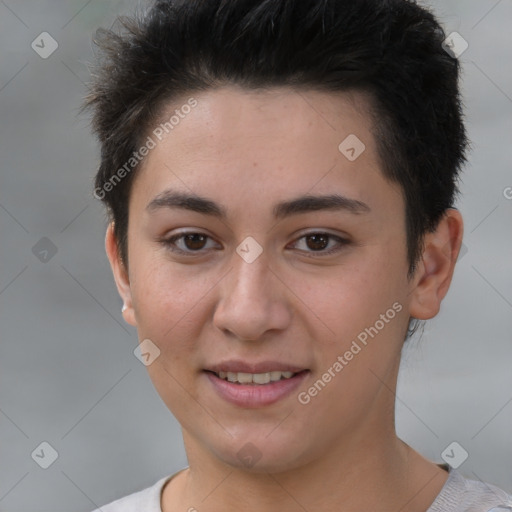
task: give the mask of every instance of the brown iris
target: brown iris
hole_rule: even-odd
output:
[[[187,234],[183,235],[184,242],[188,250],[198,250],[203,248],[205,244],[208,237],[204,235],[197,233]]]
[[[328,244],[329,239],[329,235],[323,234],[315,234],[306,236],[306,242],[309,248],[313,250],[319,250],[324,249]]]

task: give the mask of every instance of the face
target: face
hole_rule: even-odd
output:
[[[364,96],[278,89],[264,92],[250,92],[232,87],[192,95],[198,103],[161,139],[150,133],[157,145],[148,154],[134,182],[129,207],[128,251],[129,273],[116,279],[128,307],[124,317],[138,329],[139,340],[149,339],[161,353],[147,368],[160,397],[181,423],[189,440],[205,453],[231,466],[247,467],[247,455],[257,462],[253,470],[281,470],[299,467],[350,441],[362,432],[381,432],[392,424],[394,397],[382,383],[393,384],[411,308],[411,283],[407,278],[405,207],[400,188],[383,178]],[[180,106],[173,102],[166,120]]]

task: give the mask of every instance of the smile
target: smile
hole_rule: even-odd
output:
[[[293,395],[293,393],[311,373],[308,369],[295,372],[288,370],[275,370],[257,373],[217,371],[206,370],[202,373],[207,379],[210,388],[216,396],[233,405],[244,408],[257,408],[271,405]]]
[[[296,373],[289,371],[273,371],[262,373],[229,372],[221,371],[215,374],[221,379],[226,380],[232,383],[245,384],[251,384],[262,385],[279,381],[283,379],[291,379]]]

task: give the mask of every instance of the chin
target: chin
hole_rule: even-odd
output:
[[[236,438],[231,438],[221,447],[211,448],[214,455],[227,465],[238,470],[257,474],[278,473],[297,469],[307,463],[304,443],[292,442],[289,434],[285,436],[276,436],[270,441],[267,430],[264,434],[258,435],[237,436]]]

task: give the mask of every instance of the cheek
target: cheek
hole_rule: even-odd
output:
[[[194,276],[189,272],[172,267],[169,262],[161,261],[156,261],[142,265],[137,265],[134,269],[135,278],[132,284],[132,295],[139,335],[157,340],[164,345],[173,345],[174,349],[179,350],[191,344],[202,326],[198,318],[202,315],[201,300],[211,286],[205,276]]]
[[[398,277],[403,269],[388,262],[393,258],[367,256],[359,258],[358,264],[337,265],[331,267],[321,274],[313,275],[302,274],[298,268],[290,278],[291,287],[303,303],[296,305],[308,315],[317,327],[318,336],[325,331],[324,339],[342,343],[354,338],[357,334],[376,322],[396,301],[402,303],[404,289]]]

